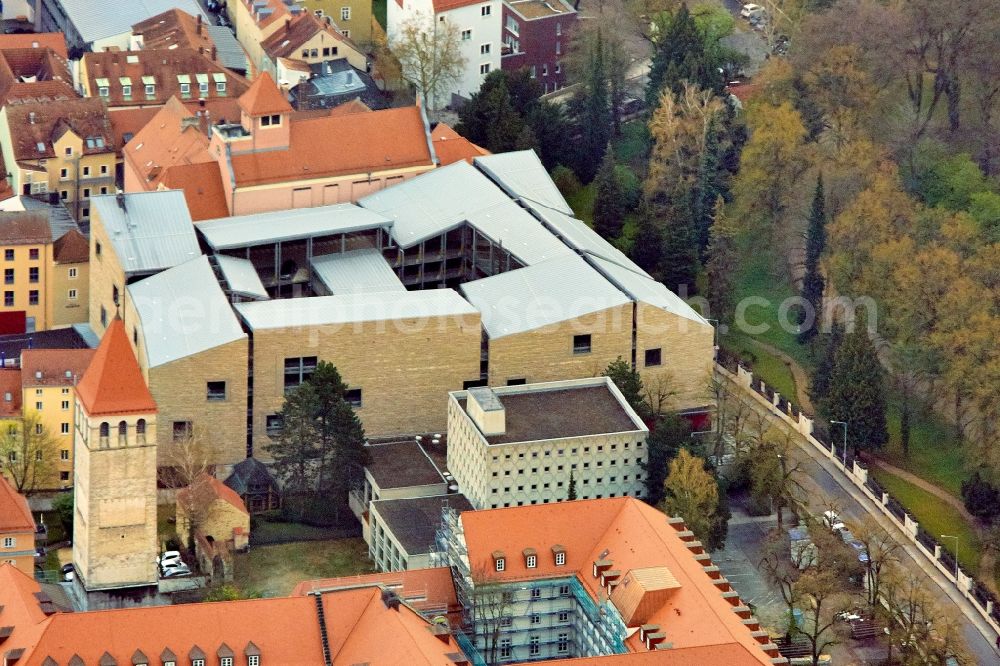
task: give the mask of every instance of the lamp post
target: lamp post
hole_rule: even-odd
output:
[[[843,426],[843,464],[846,471],[847,453],[847,433],[848,427],[846,422],[834,420],[830,420],[830,425],[837,424]]]
[[[959,562],[958,558],[959,552],[959,537],[951,535],[941,534],[940,537],[942,538],[955,539],[955,579],[956,583],[958,582],[959,568]]]

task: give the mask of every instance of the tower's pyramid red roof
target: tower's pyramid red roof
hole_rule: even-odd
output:
[[[141,370],[128,340],[122,320],[116,316],[105,332],[93,357],[76,389],[76,394],[90,416],[156,412],[156,404],[145,383]]]

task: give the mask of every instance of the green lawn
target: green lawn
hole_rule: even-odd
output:
[[[588,226],[593,227],[593,210],[596,193],[596,186],[593,182],[581,188],[571,196],[565,196],[567,202],[574,212],[576,217],[586,223]]]
[[[754,373],[768,385],[778,392],[796,402],[795,382],[792,373],[786,364],[775,356],[751,344],[747,336],[737,333],[729,333],[719,337],[720,345],[727,350],[751,365]]]
[[[931,412],[918,412],[911,416],[909,456],[904,458],[900,442],[900,408],[897,401],[891,401],[887,412],[890,441],[881,456],[892,464],[911,472],[938,486],[961,499],[961,483],[969,476],[965,463],[965,452],[953,429]]]
[[[264,596],[277,596],[289,594],[297,583],[305,580],[372,573],[374,570],[367,556],[367,546],[361,538],[317,541],[252,547],[249,553],[236,555],[234,577],[234,584],[242,590],[259,592]]]
[[[963,568],[975,574],[979,570],[980,548],[979,540],[975,529],[953,508],[927,492],[896,476],[873,468],[869,473],[874,473],[876,480],[884,487],[887,492],[898,500],[928,533],[929,533],[947,550],[954,553],[955,539],[941,539],[940,534],[946,534],[959,537],[959,559]]]
[[[321,528],[303,524],[286,522],[274,522],[258,520],[253,527],[254,538],[262,543],[271,543],[294,540],[298,541],[331,539],[335,538],[336,530]]]

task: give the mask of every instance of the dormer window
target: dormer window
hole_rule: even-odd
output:
[[[281,126],[281,116],[278,114],[273,114],[271,115],[266,115],[261,117],[260,122],[262,127],[277,126]]]
[[[523,552],[525,559],[525,564],[526,568],[531,569],[537,568],[537,554],[534,548],[526,548]]]
[[[248,666],[260,666],[260,657],[257,655],[250,655],[247,659]]]
[[[492,555],[496,572],[501,572],[505,571],[505,554],[501,551],[494,551]]]
[[[554,559],[555,566],[564,566],[566,563],[566,554],[565,550],[563,546],[557,544],[557,545],[552,546],[552,551]]]

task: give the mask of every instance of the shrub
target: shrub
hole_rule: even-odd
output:
[[[982,478],[977,470],[969,480],[963,482],[961,490],[965,506],[971,514],[982,520],[991,521],[1000,514],[1000,490]]]
[[[555,184],[564,197],[571,197],[577,194],[582,187],[580,180],[572,170],[562,165],[557,165],[551,173],[552,179]]]

